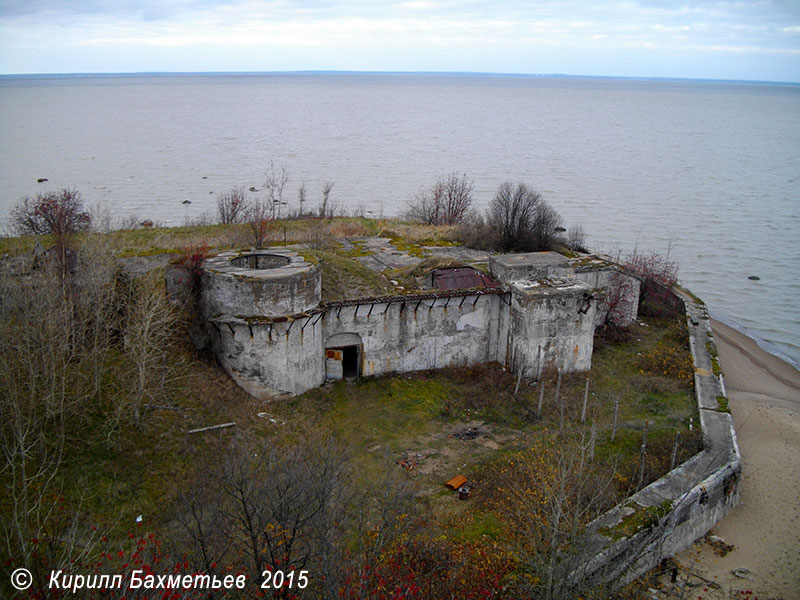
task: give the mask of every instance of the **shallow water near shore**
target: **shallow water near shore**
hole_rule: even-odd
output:
[[[604,251],[650,249],[666,252],[679,263],[682,283],[706,301],[714,315],[764,340],[769,350],[800,364],[800,107],[800,85],[467,75],[270,74],[262,75],[164,75],[0,78],[0,221],[20,196],[68,186],[82,191],[87,205],[105,207],[115,220],[134,216],[176,226],[215,213],[215,197],[234,186],[261,189],[270,161],[290,174],[283,198],[295,209],[298,186],[304,181],[311,206],[319,201],[324,182],[335,183],[331,197],[343,210],[374,216],[399,215],[417,192],[448,172],[464,172],[474,180],[476,204],[486,207],[500,181],[521,179],[536,187],[564,218],[565,226],[583,224],[591,247]]]

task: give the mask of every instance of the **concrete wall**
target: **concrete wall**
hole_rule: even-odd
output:
[[[263,398],[284,394],[297,394],[320,385],[326,378],[325,348],[339,347],[344,333],[360,340],[361,374],[367,376],[497,361],[515,370],[521,368],[527,377],[537,377],[546,366],[558,367],[563,372],[590,369],[596,301],[592,300],[586,285],[577,283],[561,289],[539,286],[534,289],[467,291],[436,295],[381,298],[329,305],[305,315],[280,320],[223,316],[211,319],[213,348],[223,366],[235,381],[253,395]]]
[[[605,295],[596,312],[595,323],[598,326],[605,324],[609,309],[609,302],[615,302],[615,308],[616,325],[626,326],[634,322],[637,318],[641,287],[641,280],[634,276],[613,265],[609,264],[597,267],[575,268],[575,279],[586,283],[595,288],[605,290]]]
[[[323,343],[325,336],[321,312],[310,316],[282,322],[249,322],[239,319],[217,319],[211,321],[213,331],[210,335],[214,351],[226,372],[246,391],[257,398],[266,399],[288,394],[295,395],[321,385],[325,379]]]
[[[585,371],[590,369],[593,349],[594,324],[597,302],[592,289],[576,281],[573,285],[556,287],[544,284],[526,287],[518,283],[512,287],[510,336],[511,348],[511,358],[508,362],[513,370],[522,368],[528,377],[538,378],[544,369],[555,368],[562,372]]]
[[[355,333],[360,336],[363,344],[362,375],[370,376],[393,372],[404,372],[504,360],[505,344],[499,344],[498,340],[507,330],[507,317],[501,307],[505,295],[472,295],[468,294],[416,300],[412,295],[403,301],[379,302],[333,307],[327,310],[323,319],[326,340],[337,334]]]
[[[626,583],[658,565],[661,560],[680,552],[706,533],[736,505],[739,498],[738,487],[741,476],[741,457],[731,416],[724,408],[727,404],[722,377],[713,373],[713,358],[707,348],[713,348],[713,336],[705,304],[680,289],[676,294],[684,302],[695,370],[695,388],[704,440],[704,449],[661,479],[657,480],[590,524],[582,541],[580,553],[566,561],[560,578],[564,584]],[[614,538],[613,531],[626,517],[641,509],[660,515],[651,526],[643,528],[629,537]]]

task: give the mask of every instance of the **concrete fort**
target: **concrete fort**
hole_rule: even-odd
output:
[[[538,377],[544,369],[554,368],[564,372],[586,371],[591,367],[594,332],[605,291],[581,279],[569,259],[553,252],[490,256],[489,277],[470,267],[460,267],[456,278],[440,273],[429,277],[431,287],[412,293],[321,303],[321,270],[289,249],[275,248],[266,251],[228,252],[207,260],[203,268],[201,300],[203,315],[210,326],[212,347],[222,366],[239,385],[259,399],[301,393],[332,379],[353,378],[496,361],[529,378]]]

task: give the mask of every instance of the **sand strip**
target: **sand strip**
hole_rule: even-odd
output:
[[[751,597],[800,600],[800,370],[761,349],[753,339],[713,319],[712,324],[743,461],[743,478],[741,486],[741,503],[710,532],[736,548],[724,557],[717,556],[706,543],[697,543],[679,555],[678,559],[685,567],[718,584],[720,589],[703,594],[703,598],[743,597],[740,592],[752,591]],[[746,577],[738,577],[731,572],[741,567],[747,568]]]

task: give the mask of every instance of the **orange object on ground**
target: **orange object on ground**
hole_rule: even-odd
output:
[[[462,475],[457,475],[445,483],[445,485],[453,490],[458,490],[463,484],[467,482],[467,478]]]

